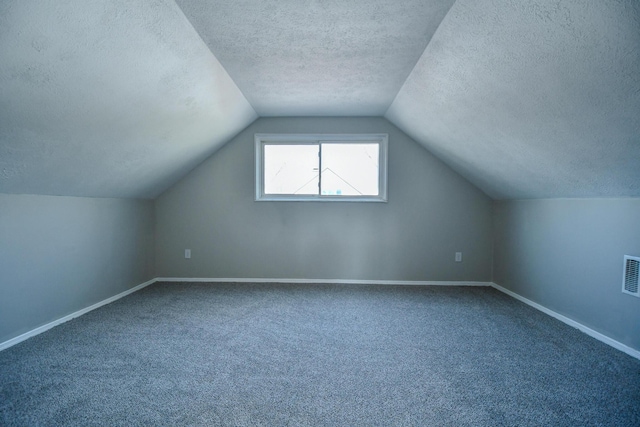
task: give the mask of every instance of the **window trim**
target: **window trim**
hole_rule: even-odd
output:
[[[254,135],[255,153],[255,201],[293,201],[348,202],[387,202],[387,184],[388,166],[387,162],[388,152],[388,134],[272,134],[260,133]],[[264,146],[277,144],[290,145],[312,145],[324,143],[365,143],[363,142],[375,143],[379,144],[379,194],[375,196],[368,195],[364,196],[310,195],[273,195],[264,193]]]

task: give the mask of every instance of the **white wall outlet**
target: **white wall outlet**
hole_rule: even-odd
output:
[[[185,249],[184,254],[185,259],[190,259],[191,257],[191,250],[189,249]]]
[[[462,252],[456,252],[455,255],[455,262],[462,262]]]

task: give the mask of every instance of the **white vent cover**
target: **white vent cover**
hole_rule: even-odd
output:
[[[624,257],[623,286],[622,287],[622,292],[638,297],[640,297],[640,287],[639,285],[640,277],[639,273],[640,269],[640,257],[634,257],[626,255]]]

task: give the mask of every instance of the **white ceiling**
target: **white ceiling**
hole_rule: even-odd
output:
[[[0,8],[0,192],[105,197],[154,198],[188,172],[257,117],[256,113],[173,1],[151,1],[57,0],[45,1],[1,0]]]
[[[221,62],[260,116],[382,116],[386,111],[423,52],[432,35],[455,0],[348,0],[177,0],[177,2],[213,53]]]
[[[569,0],[370,0],[329,1],[311,0],[161,0],[64,0],[38,1],[0,0],[0,192],[108,197],[156,197],[259,116],[330,116],[383,115],[494,198],[586,197],[640,197],[640,3],[636,0],[599,1]]]
[[[640,197],[640,2],[636,0],[617,1],[457,0],[444,20],[386,115],[387,118],[492,197],[500,199],[567,197]]]

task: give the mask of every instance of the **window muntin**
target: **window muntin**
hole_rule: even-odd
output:
[[[362,201],[385,202],[387,198],[386,184],[387,172],[387,163],[386,159],[388,139],[387,134],[357,134],[335,135],[304,134],[292,135],[255,134],[256,167],[256,201]]]

